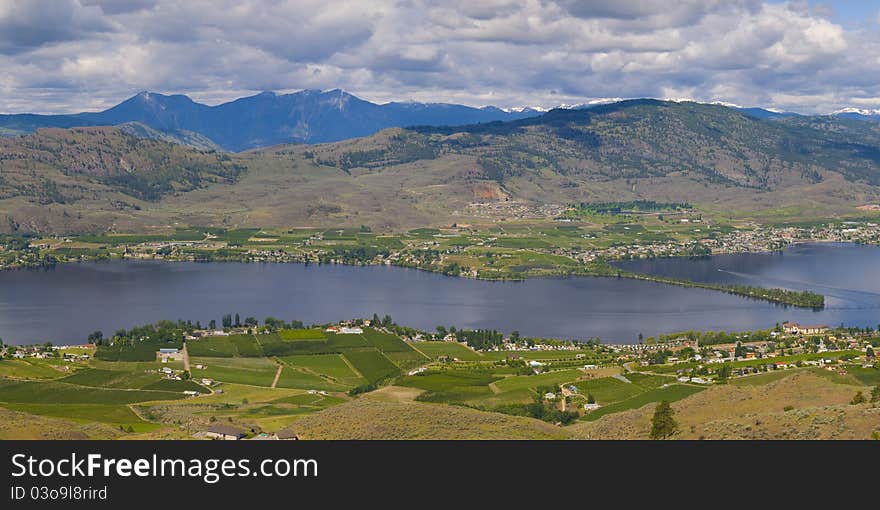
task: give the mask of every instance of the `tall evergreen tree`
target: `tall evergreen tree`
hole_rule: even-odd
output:
[[[669,438],[677,432],[678,426],[673,417],[674,413],[668,401],[663,400],[656,406],[654,414],[651,421],[652,425],[650,433],[650,438],[656,440]]]

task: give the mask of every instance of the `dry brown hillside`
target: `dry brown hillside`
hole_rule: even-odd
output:
[[[801,372],[763,386],[717,386],[672,404],[680,431],[676,437],[680,439],[870,439],[874,431],[880,430],[880,407],[873,404],[848,405],[855,393],[867,388],[834,383],[823,377]],[[575,437],[593,439],[647,439],[654,405],[649,405],[639,409],[606,416],[594,422],[579,423],[569,429]]]
[[[290,427],[303,439],[525,439],[563,439],[567,437],[566,431],[553,425],[533,419],[479,411],[465,408],[435,404],[394,402],[365,398],[361,398],[298,419]]]

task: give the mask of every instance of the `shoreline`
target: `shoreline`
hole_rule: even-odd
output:
[[[61,264],[92,262],[141,261],[172,263],[185,262],[205,264],[210,263],[225,263],[229,262],[247,264],[255,263],[268,264],[337,265],[353,267],[395,267],[418,270],[450,277],[471,279],[477,281],[522,282],[528,279],[543,278],[567,278],[590,277],[623,278],[676,286],[709,290],[772,303],[782,306],[816,310],[824,309],[824,295],[808,291],[798,291],[759,286],[745,286],[726,284],[715,284],[629,271],[618,267],[607,261],[583,264],[578,268],[583,270],[566,271],[550,270],[545,274],[524,272],[521,277],[505,274],[492,278],[481,277],[477,274],[464,273],[450,274],[440,269],[407,264],[330,262],[290,259],[249,260],[240,258],[226,258],[207,260],[201,260],[197,258],[161,257],[124,257],[92,258],[57,261],[51,264],[14,268],[3,268],[7,270],[37,270],[51,268]],[[658,259],[694,258],[691,256],[654,257]],[[764,252],[738,252],[741,253],[767,253],[780,252],[784,250],[768,250]],[[791,244],[813,244],[807,242]],[[703,257],[712,257],[717,255],[707,255]]]

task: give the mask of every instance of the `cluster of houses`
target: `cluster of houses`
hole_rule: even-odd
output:
[[[325,332],[343,335],[348,334],[362,334],[363,330],[361,327],[340,325],[341,326],[330,326],[325,329]]]
[[[796,322],[786,322],[782,325],[784,333],[791,335],[819,335],[828,333],[830,331],[830,327],[826,325],[802,325]]]
[[[81,345],[43,346],[36,345],[34,346],[8,346],[3,349],[2,353],[11,352],[11,357],[18,359],[30,358],[41,359],[56,358],[60,357],[66,361],[84,361],[91,358],[89,352],[93,352],[95,344],[85,344]],[[85,350],[88,352],[66,352],[71,350]]]
[[[240,440],[245,438],[248,434],[246,431],[234,426],[226,424],[213,424],[195,436],[197,437],[215,440]],[[297,440],[300,438],[290,429],[284,429],[275,433],[260,433],[251,438],[251,440]]]

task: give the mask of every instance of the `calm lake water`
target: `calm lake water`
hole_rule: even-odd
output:
[[[228,312],[262,319],[269,316],[312,323],[389,314],[398,322],[429,330],[438,325],[520,331],[523,335],[583,339],[599,336],[604,342],[635,343],[640,332],[647,336],[687,329],[741,330],[768,327],[788,319],[809,323],[876,325],[880,320],[880,248],[846,245],[801,245],[782,254],[734,255],[695,260],[677,259],[625,262],[623,268],[706,281],[728,282],[813,290],[826,294],[826,309],[818,312],[787,307],[711,291],[614,278],[534,279],[523,282],[489,282],[450,277],[396,267],[306,266],[297,264],[183,263],[128,261],[60,265],[48,270],[0,272],[0,338],[11,343],[53,342],[57,344],[83,341],[92,330],[112,331],[165,319],[200,320],[204,325]]]

